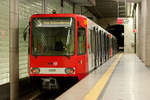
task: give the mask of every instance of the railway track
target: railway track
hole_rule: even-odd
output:
[[[56,97],[60,95],[60,94],[57,93],[52,91],[48,91],[46,92],[45,90],[44,92],[38,93],[34,95],[34,96],[29,99],[30,100],[55,100]]]
[[[28,100],[54,100],[63,93],[71,87],[72,86],[68,87],[67,86],[65,87],[64,87],[58,90],[52,90],[50,91],[46,90],[48,91],[44,91],[40,92],[42,91],[36,91],[38,92],[34,93],[35,94],[31,96]],[[27,99],[26,98],[26,100],[27,100]]]

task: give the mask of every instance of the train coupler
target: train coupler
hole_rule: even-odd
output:
[[[42,82],[43,80],[42,85],[43,90],[44,89],[51,90],[55,90],[59,89],[59,88],[56,78],[51,77],[49,78],[42,78]]]

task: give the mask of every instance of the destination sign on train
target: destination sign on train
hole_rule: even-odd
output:
[[[70,25],[70,19],[39,19],[35,20],[37,23],[37,27],[39,27],[45,25]]]

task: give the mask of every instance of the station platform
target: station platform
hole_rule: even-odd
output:
[[[138,57],[134,54],[119,54],[113,57],[108,61],[90,74],[71,88],[56,99],[57,100],[149,100],[150,96],[149,94],[150,92],[150,69],[145,66]]]

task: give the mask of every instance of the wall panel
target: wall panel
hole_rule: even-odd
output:
[[[37,14],[42,13],[42,1],[40,0],[20,0],[19,9],[19,71],[20,75],[19,73],[20,76],[18,77],[23,78],[28,76],[28,38],[27,41],[24,41],[23,38],[23,32],[26,26],[28,25],[30,16],[34,14]]]
[[[8,82],[9,80],[9,0],[0,0],[0,14],[1,12],[0,17],[0,85]]]
[[[67,13],[73,13],[73,7],[71,3],[65,2],[64,3],[64,11],[62,12]]]
[[[52,13],[52,10],[56,10],[56,13],[61,13],[61,9],[60,5],[61,1],[60,3],[61,0],[46,0],[46,13]]]

